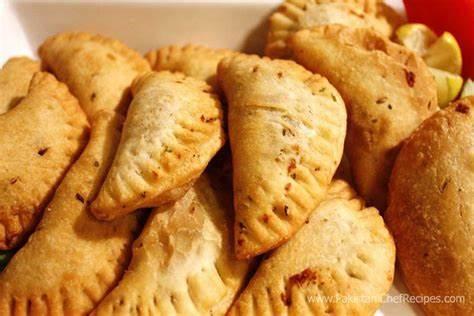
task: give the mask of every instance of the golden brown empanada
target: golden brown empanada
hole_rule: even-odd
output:
[[[132,84],[132,91],[134,98],[129,109],[117,155],[97,198],[92,205],[91,210],[98,218],[110,220],[140,208],[157,206],[178,199],[189,189],[205,168],[210,160],[223,144],[225,139],[222,127],[222,108],[217,96],[211,92],[211,87],[199,80],[175,73],[166,72],[151,72],[140,77]]]
[[[217,67],[218,63],[225,57],[235,54],[233,51],[225,49],[214,49],[198,45],[192,45],[178,46],[172,45],[147,53],[145,57],[151,65],[152,69],[157,71],[166,70],[174,72],[180,72],[188,76],[196,78],[205,81],[216,90],[218,88],[216,79]]]
[[[39,54],[46,66],[62,81],[66,83],[77,98],[90,119],[100,110],[115,111],[124,114],[130,100],[129,87],[134,78],[139,74],[150,70],[148,63],[139,54],[118,41],[100,36],[86,33],[61,33],[46,40],[39,49]]]
[[[67,174],[45,212],[43,218],[25,246],[17,252],[0,276],[0,315],[85,315],[90,312],[108,291],[116,284],[127,264],[131,245],[137,225],[137,219],[134,214],[113,222],[102,222],[95,219],[86,209],[89,202],[97,192],[109,166],[113,158],[116,146],[119,141],[119,120],[106,113],[98,113],[93,122],[91,138],[85,150]]]
[[[219,64],[218,77],[229,105],[228,123],[233,165],[234,205],[236,210],[235,231],[235,250],[238,258],[249,258],[265,252],[280,245],[294,234],[303,224],[309,215],[325,196],[327,188],[341,159],[346,129],[346,111],[342,100],[338,93],[325,78],[315,75],[291,61],[274,60],[241,54],[224,60]]]
[[[355,192],[342,182],[337,180],[334,192],[316,208],[305,225],[286,243],[272,253],[267,259],[263,260],[247,287],[233,305],[228,314],[229,315],[373,315],[391,286],[394,274],[395,258],[395,248],[392,238],[384,225],[383,219],[375,208],[364,208],[362,200],[355,197]]]
[[[40,71],[40,63],[32,60],[26,57],[15,57],[8,60],[0,70],[0,115],[15,107],[27,93],[34,73]]]
[[[21,243],[36,224],[44,207],[51,197],[56,187],[87,141],[88,127],[87,119],[77,101],[69,92],[66,86],[58,81],[50,74],[43,72],[38,72],[33,77],[28,93],[17,106],[0,116],[0,249],[10,249]]]
[[[420,305],[427,315],[446,315],[467,316],[474,315],[474,125],[474,96],[458,100],[426,120],[410,137],[402,148],[394,166],[389,187],[389,204],[385,218],[396,242],[398,262],[405,282],[411,294],[417,297],[453,297],[452,301],[444,301],[440,303],[432,301]]]
[[[438,109],[437,103],[436,86],[433,78],[424,62],[412,52],[401,46],[396,44],[368,29],[352,29],[337,25],[330,25],[302,31],[295,34],[290,43],[296,61],[309,69],[326,77],[340,92],[347,106],[349,119],[346,146],[346,152],[350,162],[353,175],[359,193],[371,205],[377,206],[382,212],[385,208],[387,184],[394,160],[403,141],[420,123]]]
[[[379,32],[383,35],[389,37],[393,31],[391,26],[383,15],[377,14],[377,6],[376,1],[341,1],[335,0],[331,1],[317,0],[285,0],[283,3],[270,18],[269,32],[267,38],[267,44],[265,50],[266,55],[275,58],[287,58],[291,56],[291,51],[286,44],[291,35],[300,30],[328,24],[339,24],[346,25],[352,28],[370,28]]]
[[[96,308],[94,315],[129,315],[129,310],[139,314],[160,315],[224,315],[243,283],[249,267],[249,261],[239,261],[235,259],[232,247],[232,207],[230,199],[225,199],[220,192],[212,188],[207,176],[202,175],[184,197],[175,203],[160,207],[153,211],[140,237],[134,244],[132,262],[120,283]]]

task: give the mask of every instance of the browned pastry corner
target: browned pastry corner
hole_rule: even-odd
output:
[[[0,115],[15,107],[27,93],[29,88],[31,79],[36,72],[40,71],[40,62],[32,60],[26,57],[13,57],[6,62],[0,70]]]
[[[95,114],[103,110],[114,111],[125,114],[130,100],[129,88],[134,78],[138,75],[150,70],[150,66],[142,56],[119,41],[98,35],[81,32],[64,32],[48,38],[39,48],[39,54],[44,65],[61,80],[66,83],[71,91],[78,99],[89,119],[93,118]]]
[[[217,91],[219,90],[217,82],[217,67],[219,62],[224,58],[236,53],[226,49],[214,49],[199,45],[188,44],[184,46],[171,45],[147,53],[145,57],[150,64],[153,70],[158,71],[166,70],[174,72],[180,72],[188,76],[205,81]]]

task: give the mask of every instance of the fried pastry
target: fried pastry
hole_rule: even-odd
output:
[[[154,207],[178,199],[189,189],[205,168],[210,160],[223,144],[225,139],[222,127],[222,111],[220,102],[209,86],[202,81],[176,73],[164,72],[151,72],[138,78],[132,85],[133,101],[130,105],[121,140],[115,159],[97,198],[92,204],[91,211],[100,219],[111,220],[142,207]]]
[[[302,8],[305,6],[327,4],[340,4],[349,5],[365,13],[375,15],[379,9],[378,7],[379,3],[384,0],[294,0],[288,7],[289,12],[295,6]]]
[[[420,304],[427,315],[474,315],[474,237],[473,233],[474,217],[474,96],[457,101],[425,121],[406,142],[397,158],[391,177],[389,189],[389,204],[385,217],[396,243],[398,260],[404,280],[411,294],[420,297],[439,297],[458,296],[457,300],[450,302],[431,302]],[[459,301],[460,296],[464,297],[464,302]]]
[[[59,79],[67,84],[71,91],[78,99],[86,114],[91,118],[100,110],[115,111],[124,114],[130,100],[129,87],[134,78],[139,74],[150,70],[148,63],[139,54],[118,41],[100,36],[86,33],[61,33],[46,40],[39,49],[39,54],[43,62]]]
[[[38,72],[33,77],[28,93],[17,106],[0,116],[0,249],[10,249],[20,244],[31,231],[39,219],[43,209],[49,201],[54,191],[69,167],[77,157],[87,141],[88,125],[87,119],[77,101],[69,92],[66,86],[58,81],[50,74],[43,72]]]
[[[15,107],[27,93],[34,73],[40,71],[40,63],[32,60],[26,57],[15,57],[8,60],[0,71],[0,115]]]
[[[198,45],[192,45],[178,46],[172,45],[147,53],[146,58],[150,64],[153,70],[159,71],[164,70],[168,70],[174,72],[180,72],[188,76],[196,78],[205,81],[217,91],[218,87],[216,79],[217,67],[218,63],[225,57],[231,56],[231,55],[236,53],[226,49],[214,49]]]
[[[436,90],[436,84],[425,63],[414,53],[403,47],[396,44],[368,29],[352,29],[337,25],[331,25],[300,31],[294,35],[290,43],[296,61],[309,69],[326,77],[340,92],[347,106],[348,116],[348,131],[346,145],[346,152],[349,159],[354,180],[359,193],[372,205],[383,211],[386,205],[386,194],[388,181],[395,158],[402,143],[421,122],[438,110]]]
[[[31,236],[26,245],[17,252],[0,276],[0,315],[87,315],[110,289],[116,284],[128,262],[131,245],[137,225],[137,219],[134,214],[112,222],[102,222],[95,219],[86,209],[89,202],[97,192],[114,155],[116,145],[119,141],[118,119],[107,113],[98,113],[93,122],[91,138],[85,150],[67,174],[55,194],[35,232]]]
[[[132,261],[119,285],[105,298],[95,310],[94,315],[129,315],[130,310],[136,311],[140,314],[147,312],[151,315],[224,315],[243,283],[249,267],[249,261],[239,261],[235,259],[232,247],[232,202],[223,200],[220,192],[212,188],[208,178],[203,174],[184,197],[176,202],[154,209],[140,237],[134,244]]]
[[[391,286],[394,274],[395,258],[395,249],[393,241],[380,216],[375,208],[363,208],[363,201],[355,196],[355,192],[344,182],[337,180],[336,187],[325,201],[321,203],[311,215],[307,223],[287,242],[263,260],[247,287],[233,305],[228,315],[373,315]]]
[[[352,28],[370,28],[379,32],[383,35],[389,37],[393,30],[391,26],[383,15],[377,13],[378,6],[375,1],[339,1],[335,0],[331,1],[313,0],[285,0],[275,13],[271,15],[270,20],[269,32],[267,38],[267,44],[265,50],[266,55],[275,58],[287,58],[291,56],[291,51],[286,44],[291,35],[300,30],[328,24],[339,24],[346,25]]]
[[[291,237],[303,224],[311,212],[322,200],[341,159],[346,129],[346,110],[341,97],[325,78],[313,74],[291,61],[276,60],[241,54],[224,60],[219,64],[218,78],[229,104],[228,125],[233,164],[234,206],[236,211],[235,228],[235,250],[238,258],[249,258],[273,249]]]

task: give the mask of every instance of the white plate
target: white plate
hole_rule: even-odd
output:
[[[35,56],[37,47],[46,37],[59,32],[77,30],[95,32],[119,39],[141,52],[169,44],[199,43],[214,47],[225,47],[244,51],[250,53],[258,53],[262,51],[266,30],[264,21],[281,0],[196,0],[126,1],[24,1],[0,1],[0,65],[10,57],[20,55]],[[386,302],[375,315],[401,316],[422,315],[420,309],[414,304]],[[395,282],[388,295],[395,300],[400,299],[400,294],[408,293],[397,275]],[[387,2],[401,12],[403,9],[402,0],[391,0]]]
[[[258,53],[262,51],[266,31],[265,19],[281,0],[200,0],[116,1],[90,1],[56,1],[22,0],[18,1],[0,1],[0,63],[2,64],[10,57],[16,55],[35,56],[37,46],[47,37],[58,32],[79,30],[99,33],[122,40],[131,47],[142,52],[168,44],[199,43],[214,47],[224,47],[241,50],[250,53]],[[398,9],[402,10],[401,0],[390,0],[389,3]]]

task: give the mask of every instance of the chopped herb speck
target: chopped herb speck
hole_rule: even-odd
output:
[[[47,152],[49,148],[47,147],[43,148],[42,148],[38,151],[38,155],[43,156]]]
[[[76,193],[75,198],[82,203],[84,203],[85,200],[84,199],[82,195],[78,193]]]

